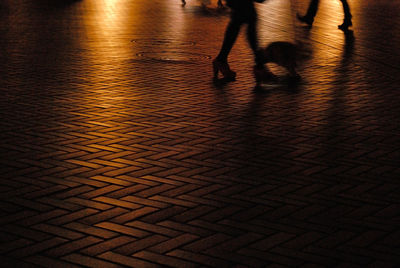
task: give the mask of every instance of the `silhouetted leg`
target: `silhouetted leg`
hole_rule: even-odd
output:
[[[253,18],[248,22],[247,33],[247,38],[250,46],[253,52],[255,58],[255,62],[258,68],[262,67],[264,62],[262,53],[259,49],[257,31],[257,19],[255,15],[253,20]]]
[[[342,2],[344,14],[344,20],[343,24],[339,25],[338,28],[342,30],[347,30],[348,28],[348,27],[352,26],[352,22],[351,20],[352,16],[350,12],[350,8],[347,2],[347,0],[339,0]]]
[[[311,0],[310,5],[309,3],[309,7],[307,11],[306,16],[309,18],[314,18],[316,15],[318,8],[319,4],[319,0]]]
[[[259,49],[258,41],[257,28],[257,17],[255,13],[250,18],[248,22],[247,34],[247,38],[254,55],[255,63],[253,70],[254,76],[255,77],[257,86],[259,86],[261,83],[274,81],[276,80],[276,76],[270,72],[264,64],[265,63],[263,51]]]
[[[291,65],[287,67],[287,69],[291,78],[294,79],[300,79],[300,75],[297,73],[296,68],[295,66]]]
[[[342,3],[344,12],[344,16],[345,20],[348,19],[346,20],[351,20],[352,16],[350,10],[350,8],[347,2],[347,0],[340,0]]]
[[[222,62],[227,62],[227,58],[238,36],[240,29],[242,23],[236,19],[232,18],[227,27],[225,34],[224,40],[220,51],[216,59]]]
[[[220,51],[217,57],[214,59],[213,64],[214,79],[218,78],[218,72],[221,72],[225,79],[234,80],[236,76],[235,72],[231,70],[227,61],[228,56],[238,36],[242,23],[243,22],[236,17],[232,16],[226,30],[224,40]]]
[[[309,25],[310,26],[312,25],[318,9],[319,4],[319,0],[311,0],[311,1],[307,10],[306,14],[303,16],[297,14],[297,18],[301,21]]]

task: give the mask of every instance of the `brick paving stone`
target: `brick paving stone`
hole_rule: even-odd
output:
[[[36,267],[39,266],[51,268],[52,267],[60,267],[64,268],[70,267],[74,268],[81,267],[81,266],[73,264],[69,262],[58,259],[54,259],[46,256],[38,255],[34,255],[36,256],[31,256],[27,258],[26,257],[26,261],[30,261],[29,262],[34,264]]]
[[[176,188],[174,186],[166,184],[164,184],[159,186],[150,188],[151,189],[146,189],[136,193],[137,196],[145,198],[146,197],[152,196],[157,194],[162,193],[168,190]]]
[[[103,195],[104,195],[110,192],[113,192],[122,188],[122,187],[114,185],[109,185],[109,186],[98,189],[96,189],[92,191],[84,193],[79,196],[82,198],[86,198],[88,199]]]
[[[185,222],[192,220],[208,213],[215,210],[213,207],[205,206],[198,206],[196,207],[188,210],[184,212],[179,215],[174,216],[172,219],[176,221]]]
[[[143,198],[132,196],[125,196],[127,197],[123,197],[122,200],[127,201],[129,201],[125,203],[131,203],[137,207],[134,208],[138,208],[138,205],[135,205],[138,204],[145,205],[153,207],[162,209],[163,208],[167,208],[168,206],[169,205],[164,202],[160,202],[153,200],[148,200],[152,198]],[[136,204],[134,204],[135,202]]]
[[[199,188],[200,186],[189,184],[179,187],[174,188],[176,189],[172,189],[162,193],[163,196],[171,197],[175,197],[179,195],[182,195],[188,192],[190,192]]]
[[[0,244],[0,251],[2,254],[24,247],[31,245],[33,242],[29,240],[22,238],[18,239],[14,239],[13,241],[8,241]]]
[[[132,194],[136,193],[144,189],[148,189],[148,186],[140,184],[139,184],[128,187],[124,187],[121,189],[108,194],[107,195],[108,197],[115,198],[119,198]]]
[[[29,193],[24,195],[25,198],[37,198],[43,196],[49,195],[52,193],[58,192],[63,190],[67,188],[66,186],[56,185],[57,186],[50,187],[36,191],[32,192]]]
[[[63,243],[67,242],[67,240],[61,238],[55,237],[48,240],[35,244],[31,246],[25,247],[21,249],[16,250],[10,253],[11,256],[18,258],[20,258],[36,254],[43,251],[56,246]]]
[[[150,214],[158,210],[157,208],[149,207],[142,207],[144,208],[140,208],[133,211],[128,212],[113,218],[111,221],[117,223],[125,223],[144,216],[148,214]]]
[[[43,232],[37,231],[31,228],[23,227],[16,225],[5,225],[3,226],[2,227],[2,231],[5,232],[17,235],[21,235],[26,238],[31,239],[35,241],[42,241],[50,238],[50,236]]]
[[[326,256],[321,256],[316,254],[312,254],[306,253],[302,251],[281,247],[276,247],[271,250],[272,253],[281,254],[281,255],[291,257],[305,261],[315,263],[326,266],[333,266],[337,264],[336,260]]]
[[[117,207],[104,211],[103,211],[93,215],[89,215],[86,217],[80,219],[79,221],[86,224],[90,225],[111,219],[113,220],[120,215],[128,212],[129,210],[123,208]]]
[[[228,240],[232,239],[232,237],[227,235],[221,234],[215,234],[210,236],[203,238],[184,246],[183,248],[190,251],[195,252],[199,252],[211,247],[212,247],[225,241]]]
[[[142,221],[134,220],[136,221],[129,222],[125,224],[125,225],[134,227],[154,233],[162,234],[163,235],[172,237],[177,236],[181,233],[179,232],[155,224],[147,223]]]
[[[305,247],[304,252],[319,256],[325,256],[331,259],[337,263],[349,263],[351,264],[364,266],[370,263],[371,259],[367,256],[355,255],[347,251],[338,251],[340,250],[333,251],[330,249],[321,248],[321,247],[310,246],[306,248]]]
[[[261,267],[269,264],[269,262],[265,263],[265,259],[263,260],[261,259],[265,256],[259,256],[259,259],[255,256],[248,255],[240,250],[237,252],[233,252],[217,249],[211,248],[204,251],[204,254],[210,255],[214,257],[224,259],[222,260],[228,261],[242,265],[250,267]]]
[[[377,241],[382,239],[382,238],[385,234],[385,232],[377,230],[368,230],[368,231],[361,234],[347,243],[348,244],[352,246],[361,247],[366,247],[372,244],[372,243],[376,243]]]
[[[323,235],[319,233],[315,232],[308,232],[310,233],[306,233],[287,242],[282,245],[282,246],[296,249],[300,249],[320,239]]]
[[[207,228],[203,228],[202,226],[199,227],[194,225],[188,224],[167,220],[168,221],[163,221],[158,223],[158,225],[164,226],[178,231],[184,231],[188,233],[190,233],[201,236],[207,236],[211,234],[211,230],[210,232]]]
[[[128,209],[136,209],[141,208],[141,206],[137,204],[135,204],[131,202],[125,202],[126,198],[123,200],[116,199],[107,197],[100,196],[102,197],[97,197],[92,200],[94,200],[100,202],[106,203],[110,205],[115,206],[122,207]]]
[[[41,203],[50,204],[55,207],[68,210],[71,211],[77,211],[83,209],[83,207],[79,205],[71,203],[65,202],[64,200],[56,199],[49,197],[44,197],[37,200],[37,201]]]
[[[110,251],[100,255],[98,256],[101,258],[115,262],[125,266],[132,267],[138,267],[136,266],[147,268],[159,268],[163,266],[147,261],[136,258],[135,258],[128,256],[118,254]]]
[[[47,212],[36,215],[29,217],[29,216],[19,221],[19,224],[26,226],[34,225],[35,224],[63,215],[67,214],[68,212],[64,210],[57,209],[53,209],[52,211]]]
[[[156,253],[165,254],[165,253],[177,248],[192,241],[197,239],[199,237],[191,234],[182,234],[166,241],[158,244],[148,249],[149,250]]]
[[[184,185],[185,184],[179,181],[168,179],[166,179],[172,175],[161,176],[163,177],[155,176],[151,176],[147,175],[145,176],[141,176],[141,178],[150,181],[152,181],[165,184],[169,184],[173,185],[178,186]]]
[[[31,268],[36,267],[36,266],[30,263],[20,260],[13,259],[6,257],[0,257],[0,260],[2,264],[2,266],[7,267],[26,267],[28,268],[33,267]]]
[[[136,252],[146,249],[151,246],[156,245],[164,241],[168,240],[168,237],[156,234],[154,235],[148,236],[142,239],[135,241],[132,242],[122,246],[114,250],[117,253],[125,255],[131,255]]]
[[[346,231],[338,231],[323,239],[318,242],[317,245],[321,247],[331,249],[336,247],[352,239],[355,235],[354,233]]]
[[[108,267],[113,268],[122,267],[124,266],[119,265],[109,262],[101,260],[92,257],[74,253],[66,256],[62,257],[62,259],[70,262],[84,266],[91,267]]]
[[[177,258],[166,255],[159,254],[146,251],[142,251],[137,253],[133,254],[134,257],[156,262],[157,263],[164,266],[177,267],[194,267],[198,266],[198,265],[192,262]]]
[[[229,9],[218,10],[215,0],[204,10],[198,1],[190,1],[183,7],[179,1],[147,0],[123,1],[70,0],[54,1],[3,0],[0,4],[0,86],[2,94],[0,100],[0,260],[5,267],[289,267],[399,267],[399,181],[399,130],[399,23],[400,5],[395,1],[349,0],[354,25],[349,32],[336,29],[343,15],[340,2],[321,1],[312,29],[296,21],[296,13],[304,14],[309,0],[286,1],[278,0],[257,4],[260,46],[279,40],[301,43],[298,71],[302,78],[300,83],[288,83],[285,70],[273,64],[267,66],[280,77],[280,82],[256,88],[252,72],[253,58],[243,28],[229,56],[230,67],[237,72],[236,82],[213,81],[212,60],[218,53],[229,18]]]
[[[143,217],[142,220],[143,221],[151,223],[156,223],[170,218],[171,217],[186,211],[186,209],[180,206],[171,206],[161,210],[157,210],[156,212],[150,214]]]
[[[107,183],[105,183],[95,180],[81,177],[77,177],[71,176],[73,177],[67,177],[64,179],[68,182],[69,181],[74,181],[80,184],[84,184],[91,185],[96,187],[100,187],[107,186]]]
[[[109,222],[103,222],[95,225],[95,226],[103,228],[109,230],[132,236],[135,237],[144,237],[148,235],[150,233],[134,228],[128,227],[124,225],[117,224]]]
[[[26,199],[15,197],[14,198],[10,198],[6,200],[19,206],[22,206],[28,209],[31,209],[35,211],[44,212],[51,210],[51,206],[43,204]]]
[[[93,226],[80,223],[76,222],[72,222],[65,225],[66,228],[72,229],[88,235],[96,236],[103,239],[109,239],[114,237],[117,236],[117,233],[116,233],[102,229],[103,228],[97,228]]]
[[[94,190],[93,188],[85,185],[83,186],[77,187],[64,192],[52,196],[57,199],[66,199],[66,198],[75,196],[79,194],[85,193],[89,191]]]
[[[353,255],[353,254],[357,254],[359,256],[366,258],[379,260],[396,263],[400,260],[400,256],[396,255],[395,255],[391,252],[382,252],[379,250],[373,250],[366,248],[361,248],[350,246],[344,245],[346,246],[341,246],[340,249],[341,250],[345,251]]]
[[[381,242],[386,245],[390,246],[394,248],[398,247],[400,245],[400,241],[399,239],[400,235],[400,231],[395,231],[395,232],[388,235],[384,238],[383,239]]]
[[[137,240],[129,236],[119,236],[114,238],[106,240],[105,241],[81,250],[80,252],[87,255],[95,256],[100,254],[106,252],[110,251],[132,242]]]
[[[217,201],[216,201],[209,198],[207,196],[204,198],[188,195],[183,195],[179,196],[180,199],[189,201],[192,203],[196,203],[201,204],[212,207],[222,207],[226,205],[221,202]]]
[[[213,211],[202,217],[205,220],[211,222],[215,222],[229,217],[239,211],[243,210],[243,208],[230,206],[225,206],[227,207],[220,208]]]
[[[277,233],[272,235],[267,238],[260,241],[258,241],[252,244],[250,247],[253,248],[257,249],[261,251],[266,251],[273,247],[274,247],[283,243],[295,237],[293,234],[281,233]]]
[[[195,253],[188,251],[181,250],[177,249],[167,253],[168,256],[172,256],[180,258],[188,261],[197,263],[203,265],[214,267],[231,267],[232,263],[216,258],[201,254]]]
[[[120,179],[117,179],[113,177],[103,176],[94,176],[90,178],[92,179],[104,182],[118,185],[123,186],[128,186],[132,185],[132,183],[128,181]]]
[[[89,236],[83,238],[69,242],[45,251],[45,254],[49,256],[55,257],[57,258],[76,251],[80,249],[102,241],[101,239],[96,238]]]
[[[226,241],[222,243],[215,247],[216,248],[227,251],[233,252],[247,246],[248,245],[255,242],[255,241],[260,240],[263,236],[264,235],[249,232],[236,237],[228,241]]]
[[[69,229],[59,226],[52,225],[50,224],[43,223],[32,226],[32,228],[57,236],[72,240],[75,240],[79,238],[82,238],[84,235],[78,232],[73,231]]]

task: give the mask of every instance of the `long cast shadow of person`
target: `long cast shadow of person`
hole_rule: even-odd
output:
[[[312,26],[315,17],[318,9],[319,4],[319,0],[311,0],[311,1],[307,10],[306,14],[303,16],[297,14],[297,18],[302,22],[308,24],[306,25]],[[342,4],[344,13],[344,20],[342,24],[337,26],[339,27],[338,28],[344,31],[348,30],[349,27],[352,26],[352,16],[350,10],[349,4],[348,4],[347,0],[340,0]]]
[[[335,77],[333,81],[331,90],[332,96],[327,111],[326,122],[323,133],[325,133],[323,142],[321,142],[324,153],[320,156],[324,163],[329,163],[333,166],[338,166],[342,165],[343,161],[342,157],[346,155],[347,150],[346,146],[342,146],[341,142],[345,139],[350,139],[354,137],[354,122],[352,118],[357,115],[356,109],[352,109],[353,103],[359,103],[360,99],[359,93],[354,88],[354,82],[357,76],[357,72],[354,68],[355,63],[352,58],[353,57],[354,43],[355,39],[351,30],[344,32],[344,41],[342,53],[340,61],[334,70]]]
[[[226,29],[224,40],[219,53],[213,61],[214,80],[218,80],[218,73],[220,72],[223,76],[225,80],[235,80],[237,73],[231,70],[227,59],[230,52],[238,36],[240,29],[243,24],[247,24],[247,39],[254,55],[255,65],[253,70],[256,77],[261,81],[267,81],[274,78],[272,73],[268,71],[263,61],[263,53],[259,48],[257,32],[257,15],[254,2],[262,3],[266,0],[227,0],[227,4],[231,9],[231,16],[230,21]]]

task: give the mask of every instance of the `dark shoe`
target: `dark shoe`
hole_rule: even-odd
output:
[[[234,80],[236,76],[236,73],[230,69],[229,64],[226,62],[224,62],[216,59],[213,61],[213,65],[214,79],[217,79],[218,77],[218,72],[222,72],[220,73],[223,75],[224,79]]]
[[[308,26],[312,26],[314,19],[310,17],[309,18],[306,14],[306,16],[302,16],[298,14],[297,15],[297,19],[302,22],[307,24]]]
[[[273,82],[277,81],[277,77],[271,72],[264,67],[265,66],[261,67],[254,66],[253,70],[255,79],[256,79],[256,84],[259,85],[263,83]]]
[[[348,30],[349,27],[352,26],[352,22],[351,19],[345,19],[343,23],[340,25],[338,25],[338,27],[339,29],[344,31]]]

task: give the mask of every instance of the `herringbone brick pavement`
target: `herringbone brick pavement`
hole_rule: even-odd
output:
[[[178,0],[81,0],[59,1],[5,0],[0,3],[0,86],[0,164],[0,259],[3,267],[332,267],[398,267],[400,263],[400,204],[399,74],[400,52],[400,5],[395,1],[349,0],[353,15],[354,31],[345,34],[337,29],[342,17],[340,1],[322,1],[313,28],[307,29],[295,21],[295,12],[304,13],[308,0],[270,0],[258,6],[261,45],[278,40],[302,42],[305,53],[298,71],[304,79],[298,84],[267,85],[255,92],[252,74],[252,57],[243,31],[230,56],[231,67],[238,72],[237,81],[228,84],[212,82],[211,60],[218,52],[228,19],[228,10],[218,11],[214,0],[208,10],[203,10],[198,1],[189,1],[183,8]],[[278,66],[270,66],[273,71],[284,77],[284,72]]]

